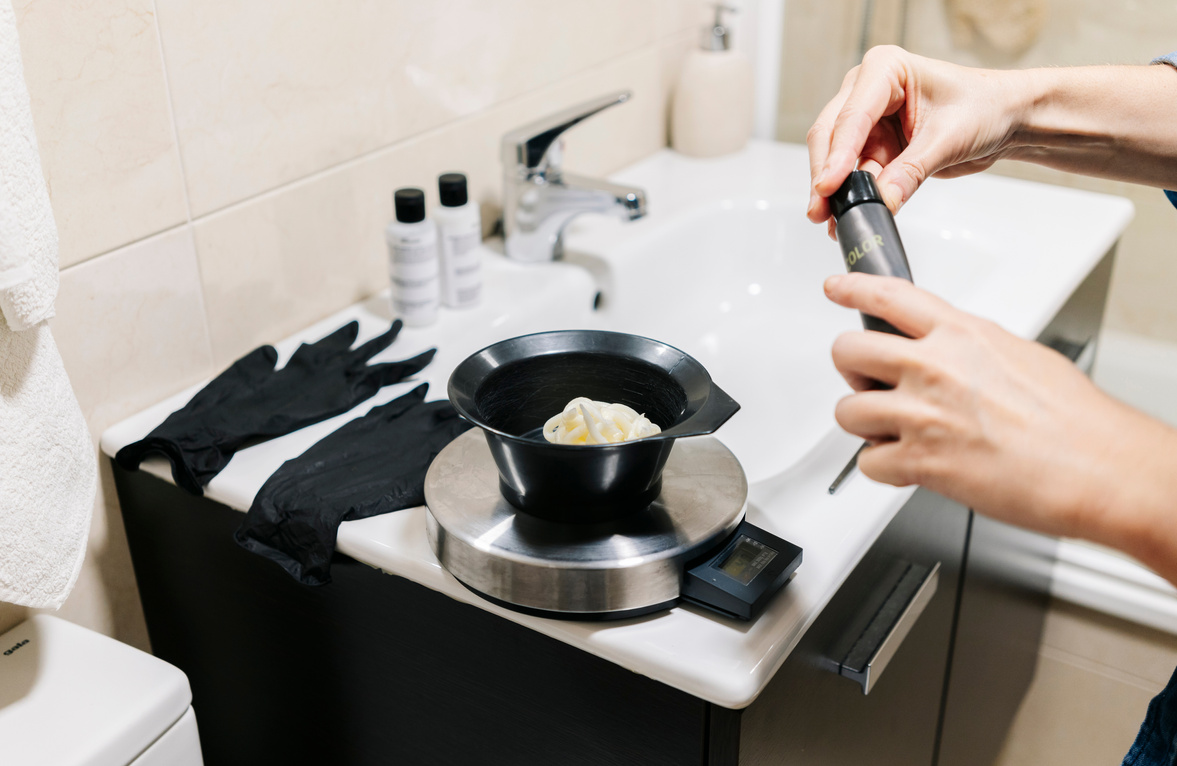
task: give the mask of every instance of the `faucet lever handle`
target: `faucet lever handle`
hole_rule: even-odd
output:
[[[549,156],[549,151],[563,132],[606,108],[626,102],[631,96],[630,91],[617,91],[568,108],[508,132],[502,137],[502,154],[505,169],[534,171],[545,169],[545,164],[554,165],[559,163]]]

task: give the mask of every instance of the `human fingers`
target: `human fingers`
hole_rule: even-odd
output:
[[[831,353],[836,369],[855,391],[866,391],[879,388],[879,383],[892,387],[896,386],[909,362],[912,344],[910,339],[884,333],[870,332],[850,332],[840,335],[834,342]]]
[[[831,133],[827,158],[814,183],[816,193],[826,198],[835,192],[851,171],[855,169],[868,138],[878,122],[886,115],[892,114],[902,106],[906,95],[907,71],[897,53],[900,49],[884,45],[868,52],[850,90],[834,121]]]
[[[902,142],[894,121],[890,119],[885,119],[876,125],[869,136],[863,148],[862,155],[859,161],[858,169],[871,173],[877,179],[888,165],[901,155],[903,150]]]
[[[900,331],[913,338],[922,338],[939,322],[954,314],[956,310],[939,298],[921,289],[904,279],[860,273],[851,273],[829,277],[824,286],[827,297],[835,303],[887,321]]]
[[[870,479],[887,484],[901,487],[919,483],[919,469],[912,457],[908,445],[902,441],[890,440],[873,443],[859,453],[857,464],[860,471]]]
[[[903,151],[892,158],[882,168],[876,179],[879,190],[884,202],[893,213],[898,211],[912,196],[929,176],[938,173],[947,161],[944,137],[934,138],[925,132],[914,138]]]
[[[898,439],[900,431],[900,416],[891,400],[902,395],[890,391],[862,391],[842,398],[836,405],[834,413],[836,421],[842,429],[873,444]]]
[[[826,104],[809,130],[806,138],[810,167],[810,175],[811,187],[807,215],[813,223],[819,223],[829,218],[830,210],[827,199],[815,190],[816,183],[826,165],[834,123],[852,89],[860,67],[854,67],[848,72],[838,93]]]

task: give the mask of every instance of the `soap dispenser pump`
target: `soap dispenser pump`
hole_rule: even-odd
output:
[[[694,157],[714,157],[738,151],[744,147],[752,132],[753,118],[753,79],[751,62],[743,52],[732,48],[732,32],[723,22],[723,14],[736,12],[735,8],[722,4],[716,4],[714,23],[705,29],[701,47],[690,51],[684,62],[673,100],[671,123],[671,145],[677,152]]]

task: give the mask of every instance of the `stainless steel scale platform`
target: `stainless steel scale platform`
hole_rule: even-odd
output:
[[[663,471],[662,493],[648,508],[624,519],[594,524],[571,524],[548,521],[519,511],[500,495],[498,472],[481,430],[473,428],[453,441],[434,459],[425,481],[428,539],[441,564],[467,587],[493,601],[520,611],[570,619],[613,619],[640,615],[670,607],[679,600],[685,567],[729,539],[744,519],[748,488],[746,476],[734,455],[714,437],[696,437],[677,441]]]

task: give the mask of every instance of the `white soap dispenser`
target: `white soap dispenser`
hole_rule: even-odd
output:
[[[671,130],[671,145],[677,152],[694,157],[714,157],[738,151],[743,148],[753,131],[753,76],[751,63],[745,53],[731,48],[731,31],[723,25],[723,13],[737,11],[729,6],[717,3],[714,23],[705,30],[702,47],[688,52],[673,99]]]

